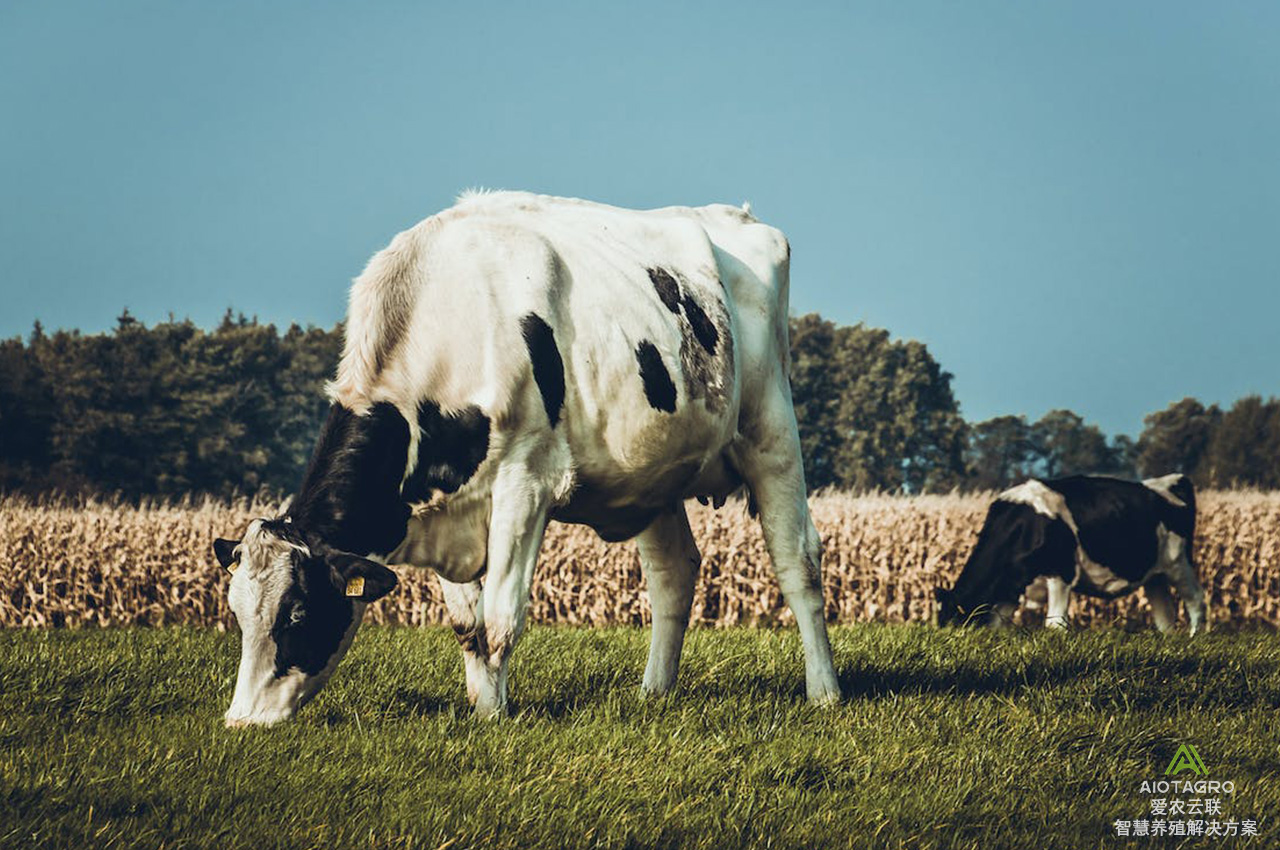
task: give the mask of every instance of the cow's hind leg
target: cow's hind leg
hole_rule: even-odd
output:
[[[1187,611],[1190,635],[1208,629],[1205,593],[1198,579],[1194,565],[1184,554],[1173,568],[1169,576],[1176,589]]]
[[[821,566],[822,544],[809,512],[799,441],[791,401],[788,393],[772,399],[773,408],[751,431],[760,435],[757,439],[746,441],[738,457],[740,469],[759,511],[763,533],[783,595],[797,621],[804,648],[807,694],[810,702],[819,704],[835,702],[841,697],[825,621]]]
[[[1167,578],[1162,575],[1154,575],[1144,585],[1144,593],[1151,610],[1156,629],[1160,632],[1170,632],[1176,624],[1177,616],[1176,603],[1170,591]]]
[[[508,661],[524,627],[534,569],[547,521],[548,495],[534,474],[522,463],[509,463],[497,472],[493,488],[487,553],[488,557],[483,597],[483,617],[486,656],[477,677],[476,714],[486,718],[502,715],[506,710]]]
[[[651,644],[642,687],[644,693],[663,694],[673,687],[677,676],[683,641],[689,618],[700,555],[690,529],[684,505],[679,504],[662,513],[642,532],[637,541],[650,599],[653,618]]]
[[[1046,584],[1048,597],[1045,624],[1047,628],[1066,629],[1069,624],[1070,587],[1065,580],[1057,576],[1046,577]]]
[[[463,656],[468,700],[475,706],[481,682],[485,674],[485,666],[488,655],[486,633],[484,621],[482,584],[479,580],[463,583],[456,583],[439,576],[439,581],[452,628],[459,642]]]

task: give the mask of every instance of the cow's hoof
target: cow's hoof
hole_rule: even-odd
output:
[[[827,707],[839,704],[842,699],[842,694],[838,687],[826,687],[818,689],[808,689],[808,703],[813,706],[818,707]]]
[[[674,691],[675,687],[674,682],[653,684],[645,683],[640,686],[639,691],[641,697],[646,699],[666,697]]]
[[[475,703],[474,716],[478,719],[488,721],[497,720],[506,717],[507,713],[505,702],[493,702],[487,701],[482,698]]]

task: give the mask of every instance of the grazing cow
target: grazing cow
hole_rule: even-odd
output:
[[[959,621],[1009,623],[1021,593],[1033,582],[1043,578],[1048,592],[1046,624],[1051,627],[1066,627],[1070,591],[1109,600],[1144,587],[1158,630],[1169,631],[1177,620],[1177,607],[1168,587],[1172,582],[1186,606],[1192,635],[1206,627],[1204,595],[1191,558],[1196,514],[1194,487],[1186,475],[1174,474],[1137,483],[1104,477],[1077,476],[1045,481],[1033,479],[1001,493],[989,509],[975,549],[952,590],[937,589],[940,626]]]
[[[468,696],[482,717],[505,711],[508,658],[523,630],[537,552],[548,520],[587,524],[609,542],[637,537],[653,610],[653,631],[643,690],[662,694],[674,685],[700,558],[683,505],[692,496],[718,504],[745,484],[750,508],[758,511],[780,586],[803,635],[807,693],[815,703],[840,696],[822,610],[819,537],[809,513],[789,380],[788,309],[789,247],[783,234],[739,208],[720,205],[633,211],[577,200],[505,192],[464,195],[455,206],[400,234],[371,261],[351,289],[344,352],[329,393],[332,406],[299,491],[282,517],[254,520],[240,541],[219,540],[214,551],[232,574],[228,599],[242,629],[242,657],[227,724],[272,723],[289,717],[324,684],[349,646],[366,605],[389,592],[397,581],[385,562],[434,568],[464,655]]]

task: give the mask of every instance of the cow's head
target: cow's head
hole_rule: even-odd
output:
[[[935,590],[938,625],[996,625],[1008,623],[1026,586],[1038,575],[1053,574],[1065,566],[1059,561],[1064,557],[1069,564],[1074,556],[1075,539],[1069,527],[1060,519],[1045,516],[1029,505],[1001,496],[990,506],[974,549],[952,588]]]
[[[241,541],[217,539],[213,547],[219,563],[230,572],[229,602],[242,634],[241,658],[232,703],[225,716],[227,725],[270,724],[289,718],[323,686],[347,650],[361,620],[366,604],[385,596],[397,583],[396,574],[379,563],[331,548],[299,531],[288,519],[258,519],[251,522]]]

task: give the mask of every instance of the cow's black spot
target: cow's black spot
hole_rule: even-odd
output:
[[[409,446],[409,424],[392,404],[383,402],[373,405],[366,415],[357,415],[341,405],[332,405],[300,487],[287,513],[295,530],[334,549],[363,555],[391,553],[404,538],[410,511],[408,501],[425,501],[433,488],[452,494],[470,479],[488,452],[490,421],[475,405],[446,416],[435,403],[423,400],[418,409],[419,446],[417,462],[401,493]]]
[[[1092,561],[1106,567],[1118,577],[1131,582],[1140,581],[1155,564],[1158,552],[1157,528],[1166,507],[1173,507],[1157,493],[1140,483],[1099,477],[1072,476],[1066,478],[1043,481],[1045,485],[1061,494],[1076,525],[1081,546]]]
[[[1196,514],[1196,500],[1194,488],[1190,478],[1182,476],[1168,489],[1171,494],[1184,503],[1185,508],[1166,502],[1161,508],[1162,520],[1167,528],[1183,537],[1187,542],[1188,551],[1190,551],[1194,538],[1194,530]]]
[[[334,548],[363,555],[392,552],[404,537],[410,511],[399,493],[409,446],[409,425],[392,403],[377,403],[363,416],[337,404],[331,407],[298,492],[287,511],[297,527]]]
[[[663,303],[672,313],[679,314],[681,298],[679,286],[671,274],[662,268],[650,268],[646,270],[659,297]]]
[[[1188,506],[1194,508],[1195,504],[1195,495],[1194,486],[1190,478],[1182,474],[1169,488],[1170,493],[1182,501]]]
[[[565,394],[565,380],[563,362],[557,347],[552,329],[540,316],[530,312],[521,319],[521,329],[530,357],[534,377],[539,389],[550,425],[554,429],[559,421]]]
[[[331,578],[328,563],[321,557],[307,556],[294,551],[293,581],[282,597],[271,631],[276,650],[274,676],[281,677],[294,667],[309,675],[315,675],[322,671],[336,652],[353,619],[353,604],[338,589]]]
[[[454,493],[473,476],[488,452],[490,432],[490,420],[475,404],[451,414],[443,414],[438,404],[425,399],[418,406],[418,424],[420,432],[417,461],[403,488],[403,498],[410,502],[426,501],[435,489],[448,493]]]
[[[682,299],[683,308],[691,329],[699,344],[710,354],[714,354],[719,337],[719,333],[715,325],[696,301],[686,292]]]
[[[651,407],[657,410],[668,412],[674,412],[676,408],[676,389],[657,349],[652,342],[643,339],[637,347],[635,353],[638,363],[646,397]]]

